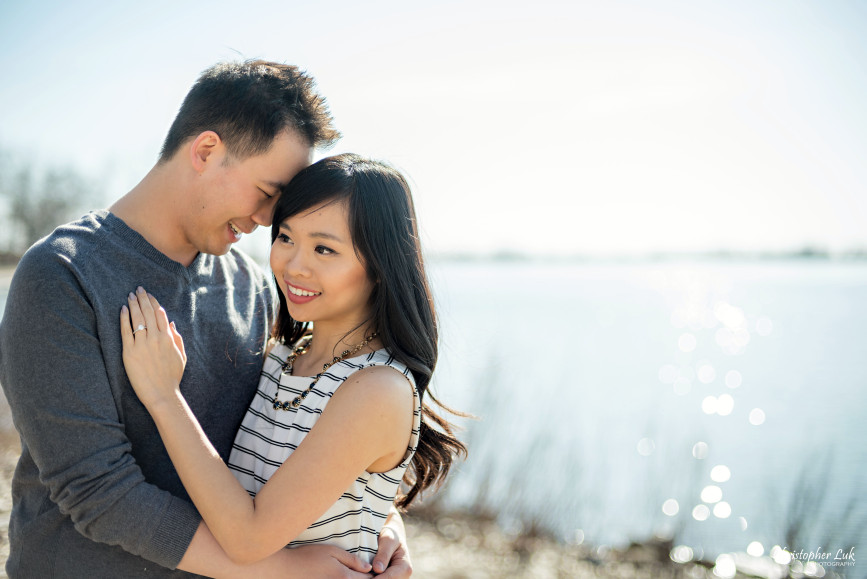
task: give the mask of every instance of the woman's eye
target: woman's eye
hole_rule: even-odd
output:
[[[283,243],[292,243],[292,240],[284,233],[279,233],[277,237],[277,240]]]
[[[324,255],[328,255],[336,253],[336,252],[329,248],[325,246],[320,245],[316,247],[316,252],[321,254]]]
[[[260,191],[269,199],[273,198],[275,196],[271,194],[260,188]]]

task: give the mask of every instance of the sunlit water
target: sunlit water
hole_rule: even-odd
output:
[[[867,502],[862,498],[867,478],[867,263],[784,261],[741,264],[721,262],[617,264],[447,263],[434,265],[432,275],[440,307],[443,347],[435,388],[444,400],[483,418],[468,425],[472,456],[450,483],[447,500],[456,505],[477,504],[498,513],[508,526],[536,520],[566,539],[614,546],[662,533],[708,557],[726,551],[768,552],[775,544],[792,549],[840,548],[864,544]],[[797,544],[787,545],[786,526],[800,528],[800,535],[789,535]]]
[[[867,264],[789,261],[749,263],[536,264],[528,263],[432,263],[430,272],[438,303],[442,334],[441,362],[435,377],[435,392],[447,403],[480,416],[481,421],[465,423],[472,457],[453,474],[444,499],[454,506],[479,506],[497,514],[508,530],[536,521],[566,540],[615,546],[659,534],[673,534],[683,553],[709,557],[728,550],[767,554],[775,544],[794,550],[849,548],[867,554],[862,530],[867,519],[867,503],[861,497],[867,481],[867,388]],[[786,525],[800,519],[798,544],[786,545]]]

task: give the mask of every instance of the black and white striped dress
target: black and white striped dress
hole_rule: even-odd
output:
[[[301,442],[317,420],[336,389],[353,373],[365,367],[380,365],[391,366],[406,376],[412,387],[415,403],[412,434],[406,454],[398,467],[383,473],[363,472],[328,511],[289,544],[290,548],[319,542],[335,545],[371,561],[376,552],[378,537],[397,492],[401,480],[417,448],[420,423],[420,402],[411,373],[403,364],[393,359],[385,349],[342,361],[328,368],[299,408],[286,411],[272,408],[279,381],[281,385],[278,399],[291,400],[309,386],[313,379],[282,374],[281,366],[291,352],[289,347],[277,343],[266,358],[257,392],[243,420],[230,455],[229,467],[245,489],[254,496]]]

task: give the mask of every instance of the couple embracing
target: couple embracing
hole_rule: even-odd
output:
[[[346,153],[311,164],[312,151],[339,139],[324,100],[315,92],[312,79],[295,67],[262,61],[218,65],[204,72],[187,95],[167,135],[157,164],[136,187],[107,209],[60,227],[25,253],[13,278],[0,331],[0,377],[23,448],[14,476],[8,569],[9,577],[324,577],[409,576],[411,571],[402,520],[393,502],[402,507],[445,477],[454,458],[466,451],[445,420],[434,412],[428,388],[437,357],[437,326],[420,250],[412,199],[406,180],[389,165]],[[271,226],[271,277],[232,245],[259,226]]]

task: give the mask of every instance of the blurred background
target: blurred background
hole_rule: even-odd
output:
[[[462,422],[472,452],[441,493],[427,500],[416,518],[431,522],[414,536],[420,576],[472,577],[480,559],[446,571],[431,553],[461,544],[476,558],[495,545],[513,568],[551,569],[551,576],[591,576],[576,570],[574,558],[603,563],[643,545],[680,569],[729,578],[753,564],[761,576],[864,576],[864,564],[822,567],[798,551],[865,554],[867,459],[863,425],[867,419],[867,226],[866,5],[854,1],[690,2],[350,2],[310,3],[213,1],[206,3],[5,1],[0,6],[0,252],[7,267],[1,298],[18,255],[53,227],[125,194],[150,169],[182,98],[201,71],[219,60],[261,58],[300,65],[316,78],[345,137],[328,154],[349,151],[391,161],[412,183],[444,336],[434,389],[443,401],[480,418]],[[262,230],[241,242],[245,250],[266,263],[269,237]],[[568,562],[535,559],[527,541],[556,550]],[[3,425],[8,455],[14,456],[16,440],[6,411]]]

